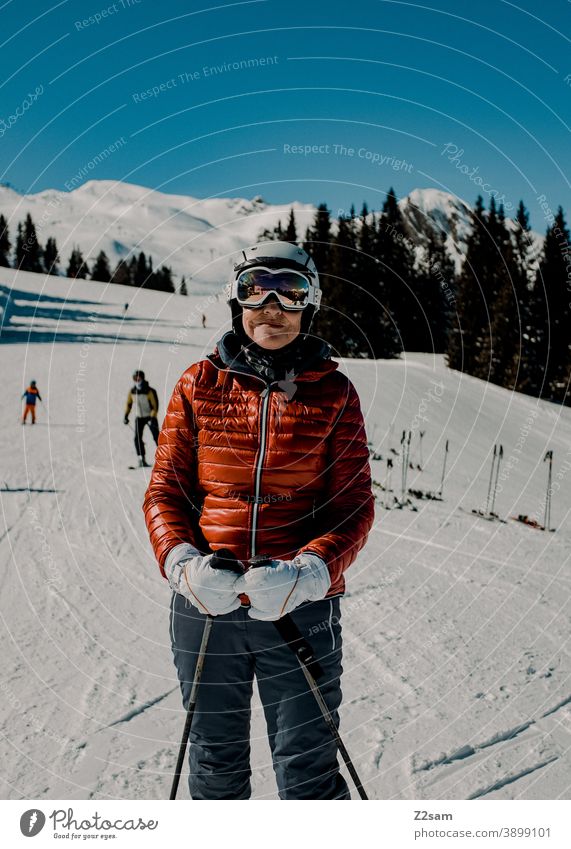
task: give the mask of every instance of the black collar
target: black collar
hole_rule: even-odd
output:
[[[232,331],[228,331],[216,345],[221,361],[233,370],[263,377],[266,381],[271,382],[292,379],[298,374],[316,365],[318,361],[331,359],[331,346],[319,337],[300,337],[278,351],[269,351],[252,342],[248,346],[242,345],[240,338]]]

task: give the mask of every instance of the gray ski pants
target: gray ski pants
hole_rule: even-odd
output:
[[[189,788],[192,799],[250,799],[250,705],[255,674],[263,706],[280,799],[350,799],[348,787],[338,768],[336,745],[294,655],[279,635],[274,624],[250,619],[246,605],[232,612],[214,618],[189,740]],[[311,645],[325,673],[318,683],[335,722],[339,722],[337,710],[341,702],[342,644],[340,618],[340,601],[339,597],[303,604],[290,614],[301,632]],[[206,618],[179,594],[174,594],[171,601],[170,630],[173,653],[185,709],[188,705],[197,657]]]

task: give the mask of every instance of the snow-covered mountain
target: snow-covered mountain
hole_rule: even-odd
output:
[[[193,279],[193,291],[198,294],[201,284],[208,285],[226,278],[229,265],[229,257],[245,244],[255,242],[263,229],[273,227],[280,218],[285,223],[292,205],[301,229],[308,226],[316,209],[308,204],[268,205],[259,196],[249,200],[238,198],[214,198],[200,199],[179,195],[170,195],[135,185],[116,181],[92,180],[69,192],[50,190],[30,195],[21,195],[10,188],[0,186],[0,211],[9,221],[10,234],[13,242],[17,223],[29,211],[34,221],[40,242],[44,244],[48,236],[55,236],[64,267],[74,245],[80,247],[89,265],[101,250],[105,251],[113,267],[119,259],[142,250],[152,256],[156,268],[162,264],[170,265],[176,275]]]
[[[405,220],[408,238],[423,247],[428,239],[429,233],[439,230],[446,233],[446,246],[451,256],[458,262],[463,257],[471,228],[470,219],[471,206],[461,199],[443,191],[434,189],[415,189],[399,202],[399,207]]]
[[[449,193],[434,189],[415,189],[399,202],[399,207],[405,220],[408,238],[421,248],[426,245],[430,232],[443,231],[446,235],[446,247],[459,270],[466,252],[467,242],[471,229],[470,215],[471,207],[462,199]],[[531,264],[535,265],[543,244],[543,237],[533,231],[530,232]],[[514,231],[517,226],[513,220],[507,217],[506,222],[508,228]]]
[[[23,196],[7,186],[0,186],[0,211],[8,220],[11,237],[13,242],[17,224],[29,211],[35,223],[40,242],[44,244],[48,236],[55,236],[64,267],[74,245],[78,245],[90,265],[101,249],[105,251],[114,267],[118,260],[142,250],[153,257],[155,265],[169,264],[176,275],[193,279],[193,291],[199,294],[201,285],[208,289],[226,279],[230,256],[245,244],[256,242],[263,229],[272,229],[280,219],[285,226],[290,208],[294,209],[299,234],[304,234],[315,214],[315,206],[294,201],[285,205],[267,204],[259,195],[250,200],[239,198],[214,198],[200,199],[182,195],[173,195],[122,182],[92,179],[71,192],[48,190]],[[418,246],[425,245],[430,230],[438,227],[446,232],[448,248],[457,265],[461,262],[470,228],[470,206],[459,198],[437,189],[416,189],[398,203],[405,218],[406,235]]]

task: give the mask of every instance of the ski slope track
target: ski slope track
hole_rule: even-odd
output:
[[[447,369],[441,356],[410,353],[396,361],[339,361],[358,389],[375,458],[371,463],[377,497],[376,521],[367,544],[348,573],[348,591],[343,603],[344,669],[341,732],[371,799],[550,799],[571,797],[571,601],[571,410],[523,396]],[[0,681],[0,792],[4,798],[66,799],[167,798],[184,720],[168,634],[169,590],[154,561],[140,509],[150,469],[127,470],[134,460],[133,432],[123,424],[124,404],[134,368],[143,368],[159,395],[161,421],[171,390],[184,368],[210,351],[230,321],[219,289],[179,296],[0,269],[1,346],[4,379],[0,455],[0,601],[3,659]],[[487,522],[470,511],[485,508],[494,442],[505,448],[494,510],[504,519],[524,512],[542,523],[547,475],[546,451],[553,448],[552,534],[513,521]],[[440,487],[445,441],[450,445],[442,502],[410,497],[416,509],[386,509],[387,456],[393,457],[392,486],[401,496],[400,438],[404,428],[412,431],[408,487],[433,492]],[[252,748],[253,796],[259,799],[277,798],[263,716],[257,695],[253,704]],[[36,426],[20,424],[22,390],[33,377],[43,397]],[[421,472],[419,430],[425,431]],[[149,460],[155,447],[147,434]]]

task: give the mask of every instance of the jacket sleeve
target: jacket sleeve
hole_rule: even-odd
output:
[[[353,385],[348,381],[347,393],[342,402],[342,408],[335,422],[329,439],[328,454],[328,476],[324,499],[320,506],[318,523],[319,535],[306,544],[300,551],[315,552],[327,563],[333,584],[353,562],[366,541],[374,520],[374,498],[372,490],[368,448],[364,422],[357,393]]]
[[[196,446],[192,402],[194,381],[193,366],[182,375],[176,386],[170,399],[160,434],[150,481],[144,498],[143,509],[150,540],[162,574],[165,578],[164,563],[170,550],[181,543],[189,543],[199,549],[201,540],[198,531],[198,511],[195,499],[196,493]]]
[[[129,391],[125,409],[125,416],[128,416],[132,408],[133,403],[133,399],[131,391]]]

